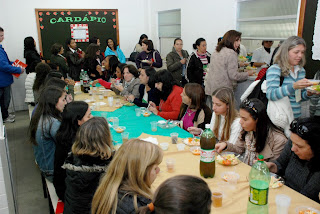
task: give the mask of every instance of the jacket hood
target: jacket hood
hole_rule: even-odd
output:
[[[63,165],[62,168],[73,171],[82,172],[105,172],[112,158],[110,158],[106,160],[101,160],[100,157],[94,157],[86,155],[78,156],[77,156],[70,154]]]

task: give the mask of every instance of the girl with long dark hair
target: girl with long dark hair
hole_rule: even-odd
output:
[[[210,109],[205,103],[205,95],[203,87],[200,84],[196,83],[190,83],[186,84],[181,95],[182,99],[182,103],[178,120],[182,120],[183,122],[183,129],[188,130],[189,127],[195,127],[203,129],[205,128],[205,124],[209,124],[211,119],[212,113]]]
[[[175,84],[177,84],[174,80],[172,74],[168,71],[164,69],[157,72],[155,76],[155,86],[160,92],[160,103],[158,107],[157,106],[154,102],[149,102],[150,106],[149,105],[149,110],[154,113],[154,114],[164,118],[165,119],[170,119],[175,120],[178,118],[182,101],[181,94],[183,90],[184,89],[179,86]]]
[[[95,80],[103,77],[102,64],[103,59],[100,54],[100,46],[99,46],[96,44],[93,43],[89,45],[86,52],[84,61],[83,68],[87,73],[89,75],[90,79]]]
[[[64,195],[66,187],[65,184],[66,173],[65,169],[61,168],[68,155],[71,150],[72,145],[75,139],[76,133],[81,125],[85,123],[88,120],[92,118],[91,110],[89,106],[86,102],[80,101],[75,101],[66,105],[66,106],[62,114],[62,119],[60,127],[57,132],[56,137],[56,146],[54,164],[54,176],[53,183],[55,187],[56,192],[59,198],[64,202]]]
[[[105,53],[105,57],[110,56],[108,55],[113,55],[117,57],[121,63],[126,63],[126,59],[125,56],[119,46],[112,38],[108,38],[106,41],[107,43],[107,47]]]
[[[29,140],[33,145],[34,153],[36,160],[41,172],[46,178],[52,182],[53,178],[54,164],[54,158],[56,139],[56,133],[60,126],[62,117],[61,118],[61,113],[62,113],[66,104],[66,92],[62,89],[55,86],[47,86],[41,93],[38,105],[31,119],[29,129]]]
[[[34,72],[35,72],[35,68],[38,63],[41,62],[41,59],[39,54],[36,49],[36,43],[32,36],[28,37],[27,36],[24,40],[24,57],[26,60],[27,67],[26,68],[26,73],[28,74]]]
[[[268,117],[264,103],[256,98],[252,98],[241,103],[240,108],[240,123],[243,129],[239,136],[238,141],[234,145],[228,142],[224,142],[216,144],[216,148],[219,153],[223,150],[235,152],[243,155],[243,162],[249,165],[253,165],[253,161],[257,159],[258,155],[263,155],[265,160],[268,161],[276,160],[279,156],[283,149],[287,141],[287,139],[282,131],[273,124]]]

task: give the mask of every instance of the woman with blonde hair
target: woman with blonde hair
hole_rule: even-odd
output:
[[[80,127],[76,135],[75,141],[71,150],[71,154],[66,160],[62,168],[66,169],[67,176],[64,183],[66,184],[64,214],[77,213],[89,214],[90,212],[92,198],[98,186],[101,175],[106,172],[106,170],[112,158],[114,151],[110,130],[106,119],[101,117],[94,117],[82,124]]]
[[[274,64],[267,70],[266,79],[267,84],[266,97],[270,100],[274,101],[282,99],[285,97],[288,97],[290,102],[293,113],[294,118],[299,118],[301,115],[301,101],[307,101],[312,94],[305,89],[313,84],[313,83],[305,78],[306,73],[303,67],[306,61],[305,58],[306,43],[305,43],[304,39],[297,36],[292,36],[283,42],[279,49],[274,58]],[[283,77],[283,81],[281,85],[280,78]]]
[[[235,103],[234,96],[232,89],[225,87],[217,89],[213,92],[212,97],[213,108],[214,113],[212,114],[211,123],[211,128],[215,135],[217,139],[221,142],[228,142],[232,144],[235,144],[240,133],[242,129],[240,123],[240,118],[238,117],[238,113],[235,107]],[[200,128],[191,127],[187,130],[191,133],[197,135],[201,133],[202,131]]]
[[[137,139],[132,139],[122,145],[115,155],[112,162],[110,164],[107,172],[103,178],[92,200],[92,214],[120,213],[121,214],[138,212],[138,207],[145,206],[150,203],[152,198],[151,185],[155,179],[160,170],[158,166],[162,161],[163,154],[160,148],[152,143]]]

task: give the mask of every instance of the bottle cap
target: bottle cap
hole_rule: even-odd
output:
[[[210,124],[205,124],[205,128],[208,129],[210,129]]]
[[[263,155],[259,155],[258,157],[258,161],[264,161],[264,156]]]

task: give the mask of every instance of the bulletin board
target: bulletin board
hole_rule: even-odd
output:
[[[76,37],[77,45],[80,48],[85,51],[89,43],[89,39],[94,36],[99,38],[101,43],[101,51],[104,52],[107,46],[106,41],[107,38],[113,38],[119,46],[119,30],[118,9],[35,9],[36,20],[37,24],[40,49],[44,59],[50,59],[51,53],[51,46],[55,43],[61,43],[65,48],[65,42],[67,38]]]

